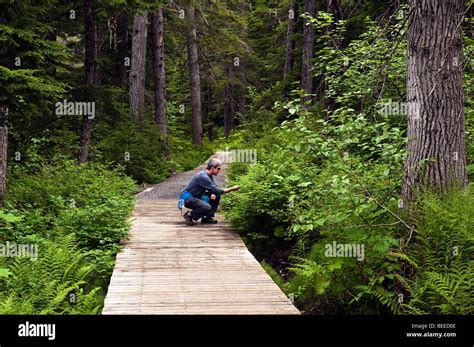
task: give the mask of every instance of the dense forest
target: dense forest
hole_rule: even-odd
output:
[[[472,0],[231,0],[227,1],[205,0],[88,0],[0,1],[0,314],[100,314],[121,239],[129,232],[128,218],[134,206],[134,194],[177,173],[192,169],[218,151],[253,151],[256,161],[236,160],[229,164],[228,183],[241,185],[240,190],[223,198],[223,213],[261,264],[288,297],[306,314],[473,314],[474,188],[474,96],[474,8]],[[341,245],[357,245],[357,256],[345,256]],[[13,245],[26,245],[29,256],[14,253]]]

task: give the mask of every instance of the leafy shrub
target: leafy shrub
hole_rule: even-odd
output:
[[[326,295],[327,309],[336,309],[336,303],[346,302],[347,312],[359,312],[357,308],[348,308],[349,301],[358,294],[357,285],[368,283],[367,278],[375,278],[375,287],[388,291],[393,290],[393,273],[400,268],[396,261],[387,258],[387,253],[398,244],[397,235],[399,228],[395,223],[393,227],[378,227],[377,224],[394,224],[394,218],[376,202],[383,202],[386,208],[396,210],[404,151],[404,141],[402,131],[382,121],[375,123],[349,110],[340,110],[334,117],[331,124],[321,121],[312,121],[303,116],[295,120],[283,122],[280,127],[274,129],[271,144],[267,150],[264,138],[259,145],[259,163],[240,170],[241,176],[237,174],[233,164],[230,177],[243,187],[223,201],[227,217],[244,235],[252,250],[259,253],[289,241],[293,243],[293,277],[287,288],[299,303],[311,302],[317,296]],[[363,263],[351,258],[329,258],[324,255],[324,245],[334,241],[344,244],[365,244],[365,255]],[[382,307],[373,312],[384,311]]]
[[[180,172],[191,170],[200,165],[214,153],[214,149],[212,143],[204,142],[203,148],[200,148],[194,145],[188,140],[182,140],[187,136],[183,134],[182,137],[178,131],[168,137],[170,156],[168,163],[170,170]]]
[[[393,46],[393,37],[404,34],[406,13],[403,8],[383,30],[368,19],[366,32],[340,51],[326,45],[327,37],[318,36],[323,49],[318,50],[314,68],[315,74],[326,77],[327,90],[324,99],[334,99],[336,106],[329,119],[323,121],[319,111],[321,105],[315,104],[302,105],[299,98],[288,102],[276,102],[273,110],[267,111],[281,119],[282,113],[287,112],[288,116],[268,134],[250,129],[240,138],[259,137],[255,145],[258,150],[259,163],[244,169],[233,165],[229,177],[243,188],[223,201],[228,219],[239,229],[252,250],[264,258],[286,241],[291,243],[292,253],[288,259],[293,265],[288,268],[291,275],[286,277],[285,291],[293,296],[303,310],[327,313],[397,313],[403,311],[398,302],[400,294],[410,295],[401,282],[405,279],[408,284],[413,278],[417,259],[400,251],[400,239],[406,239],[407,230],[393,214],[399,214],[397,205],[405,155],[405,129],[399,125],[405,123],[403,117],[377,113],[378,101],[390,99],[399,100],[404,87],[404,81],[393,77],[405,75],[406,62],[403,44]],[[339,244],[356,244],[365,246],[365,257],[361,262],[352,257],[334,258],[325,256],[325,246],[335,241]],[[321,12],[312,22],[322,32],[332,18]],[[344,27],[343,21],[331,35],[336,42]],[[258,103],[254,106],[262,113],[262,107]],[[392,81],[385,87],[387,79]]]
[[[462,191],[454,191],[446,196],[425,195],[415,207],[413,215],[418,217],[413,222],[418,232],[409,245],[404,246],[410,232],[389,211],[398,214],[401,219],[409,219],[397,209],[404,155],[404,133],[385,122],[373,123],[358,115],[345,125],[337,118],[321,127],[318,122],[308,122],[304,116],[284,123],[273,131],[271,151],[262,142],[270,140],[265,138],[260,141],[259,163],[255,165],[232,164],[229,178],[243,187],[223,201],[228,219],[239,229],[254,252],[264,258],[280,247],[283,240],[293,242],[290,273],[280,285],[305,311],[326,313],[366,313],[463,314],[472,313],[472,265],[473,236],[472,211],[473,185]],[[334,241],[340,244],[361,244],[365,246],[364,261],[359,261],[351,257],[333,258],[325,256],[325,246]],[[267,272],[273,273],[266,264]],[[459,253],[453,257],[453,250]]]
[[[7,232],[0,234],[0,242],[38,245],[38,260],[18,257],[12,259],[0,257],[0,313],[28,313],[57,314],[96,313],[100,310],[104,297],[104,293],[114,265],[114,257],[118,250],[118,241],[126,235],[128,230],[127,218],[133,207],[133,192],[137,191],[134,182],[122,173],[120,168],[111,168],[98,163],[87,163],[79,166],[73,161],[62,158],[56,161],[54,165],[40,165],[36,167],[37,172],[31,173],[32,167],[12,167],[9,176],[9,186],[6,209],[0,212],[0,227]]]
[[[140,183],[142,182],[153,183],[157,183],[165,179],[169,174],[165,158],[164,157],[165,150],[158,126],[150,121],[146,121],[142,127],[134,121],[125,119],[111,132],[98,142],[97,146],[97,150],[100,154],[99,159],[124,166],[125,173]]]
[[[407,7],[402,7],[384,28],[367,19],[364,34],[336,50],[328,42],[337,42],[345,29],[345,22],[337,23],[337,29],[329,33],[324,29],[332,21],[329,15],[321,12],[311,21],[318,32],[318,49],[313,70],[317,77],[324,77],[325,91],[321,101],[302,104],[298,96],[302,91],[294,91],[295,100],[274,102],[273,109],[259,97],[272,89],[254,95],[255,99],[249,108],[257,113],[239,135],[229,142],[238,147],[251,145],[258,149],[258,164],[245,167],[232,164],[229,176],[232,184],[240,184],[242,189],[223,200],[227,218],[241,232],[252,251],[265,260],[284,247],[292,247],[291,255],[281,263],[290,262],[281,286],[304,311],[322,313],[472,313],[470,281],[472,276],[472,226],[472,187],[465,192],[455,192],[449,197],[424,197],[415,210],[416,220],[411,220],[398,209],[405,149],[405,133],[406,115],[385,115],[379,112],[380,103],[387,100],[402,101],[405,87],[406,63],[406,49],[403,37],[406,32]],[[365,260],[359,261],[352,257],[329,257],[325,255],[325,246],[335,241],[339,244],[365,245]],[[407,247],[406,243],[410,236],[409,224],[414,224],[418,233]],[[331,115],[321,113],[329,100],[335,104]],[[467,137],[471,137],[471,113],[467,107]],[[457,245],[461,251],[456,259],[452,255],[452,249]],[[272,130],[262,127],[260,123],[275,124]],[[466,76],[466,88],[470,85],[469,70]],[[472,175],[471,164],[467,171]],[[473,102],[468,97],[467,106]],[[266,113],[268,121],[262,121]]]

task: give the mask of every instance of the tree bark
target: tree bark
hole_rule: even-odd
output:
[[[132,53],[130,75],[130,93],[129,97],[131,114],[141,124],[143,124],[143,120],[145,107],[145,86],[146,64],[146,55],[147,15],[146,14],[134,14],[132,48]]]
[[[56,42],[57,40],[57,29],[55,28],[45,36],[48,41]],[[50,76],[55,77],[57,73],[56,68],[53,64],[50,65],[52,65],[48,70],[47,68],[47,72]],[[47,57],[46,58],[48,62],[51,62]]]
[[[98,43],[97,36],[97,22],[94,14],[95,0],[85,0],[84,4],[85,36],[85,81],[86,85],[90,86],[95,84],[97,78],[96,71],[96,63]],[[84,114],[80,138],[80,149],[78,155],[78,164],[85,163],[88,159],[90,142],[91,138],[92,120],[89,116],[85,115]],[[87,92],[88,102],[92,102],[92,93],[89,86]]]
[[[94,79],[95,85],[100,85],[101,83],[102,78],[101,69],[100,65],[97,62],[97,58],[101,57],[100,56],[100,54],[101,32],[100,27],[97,22],[97,19],[95,19],[96,38],[95,41],[95,59],[94,66],[95,64],[94,71]]]
[[[190,79],[191,100],[192,102],[191,109],[192,107],[192,126],[193,134],[192,139],[194,144],[202,147],[203,141],[201,98],[200,75],[198,57],[198,53],[196,32],[194,20],[195,20],[194,9],[191,5],[185,8],[185,13],[186,17],[189,21],[189,28],[187,36],[188,56],[188,60]]]
[[[283,79],[286,80],[290,74],[293,68],[294,62],[294,52],[295,42],[294,37],[296,17],[296,9],[295,0],[291,0],[291,1],[288,13],[288,24],[286,38],[286,46],[284,71],[283,75]]]
[[[326,12],[331,13],[333,17],[334,22],[326,28],[326,33],[328,37],[332,31],[336,29],[335,23],[342,19],[342,14],[339,0],[325,0]],[[324,99],[325,107],[325,114],[324,118],[328,121],[330,120],[330,116],[332,112],[336,107],[336,102],[335,98],[331,96],[327,96],[328,85],[327,78],[327,74],[324,74],[322,86],[323,90],[326,95]],[[340,45],[340,40],[327,42],[328,46],[333,46],[333,49],[338,49]]]
[[[0,100],[2,100],[2,103],[0,103],[0,207],[4,206],[4,202],[6,190],[6,182],[7,160],[8,134],[7,122],[8,112],[8,107],[3,104],[3,97],[0,96]],[[6,24],[10,22],[10,18],[7,18],[6,13],[0,13],[0,24]],[[0,55],[2,55],[2,48],[0,48]]]
[[[97,57],[97,49],[98,45],[97,40],[97,24],[96,19],[94,14],[95,4],[95,0],[84,0],[85,38],[85,74],[86,84],[91,85],[95,84],[96,74],[95,75],[96,66],[95,61]]]
[[[405,162],[402,195],[404,202],[410,202],[423,187],[427,186],[437,191],[445,192],[453,185],[465,186],[467,182],[466,168],[463,75],[463,44],[461,30],[464,13],[464,0],[410,0],[411,14],[409,19],[408,40],[408,72],[407,87],[408,117],[407,144],[408,156]]]
[[[235,104],[232,93],[233,87],[231,83],[230,69],[228,66],[226,69],[226,75],[228,81],[224,89],[224,135],[227,139],[230,135],[234,125],[235,115]]]
[[[336,22],[342,19],[342,12],[339,0],[325,0],[326,2],[326,12],[330,13],[332,14],[334,18],[334,22]],[[332,30],[336,27],[333,23],[331,26],[331,30]]]
[[[8,134],[7,121],[7,111],[4,106],[0,106],[0,207],[2,207],[4,203],[5,194],[6,190],[6,181],[7,159]]]
[[[164,34],[164,28],[163,11],[160,7],[154,14],[152,20],[152,42],[153,64],[155,87],[154,99],[155,105],[155,113],[154,117],[155,121],[159,126],[164,139],[166,139],[166,135],[168,131],[168,123],[166,109],[166,93],[165,70]]]
[[[125,58],[128,57],[128,13],[124,12],[118,17],[117,26],[117,33],[118,39],[117,46],[119,62],[119,84],[122,88],[127,84],[127,72],[128,68],[125,64]]]
[[[242,121],[245,121],[247,114],[247,88],[248,84],[246,72],[244,64],[241,65],[242,69],[240,76],[241,83],[238,107],[238,112],[240,113]]]
[[[309,21],[305,20],[304,22],[303,37],[302,67],[300,84],[302,89],[304,90],[305,94],[313,94],[313,76],[311,70],[312,65],[311,61],[314,55],[314,50],[315,32],[312,26]],[[315,14],[315,0],[304,0],[304,10],[313,17]],[[304,101],[311,98],[309,97],[304,97],[303,100]]]
[[[204,117],[206,120],[206,128],[207,136],[209,141],[212,141],[214,137],[213,129],[214,125],[211,112],[212,94],[212,89],[210,85],[208,84],[205,89],[205,94],[204,113]]]
[[[229,85],[228,83],[224,89],[224,135],[227,139],[230,135],[234,125],[234,118],[235,120],[234,113],[234,102],[232,96],[230,83]]]

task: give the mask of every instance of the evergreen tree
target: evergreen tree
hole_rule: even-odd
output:
[[[147,25],[147,13],[135,13],[133,19],[133,29],[132,50],[130,76],[130,106],[131,114],[142,124],[145,110],[145,90],[146,68],[146,47]]]

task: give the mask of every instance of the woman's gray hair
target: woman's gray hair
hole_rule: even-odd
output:
[[[216,167],[222,165],[222,163],[219,159],[215,158],[211,158],[208,162],[207,164],[207,168],[208,170],[214,167]]]

